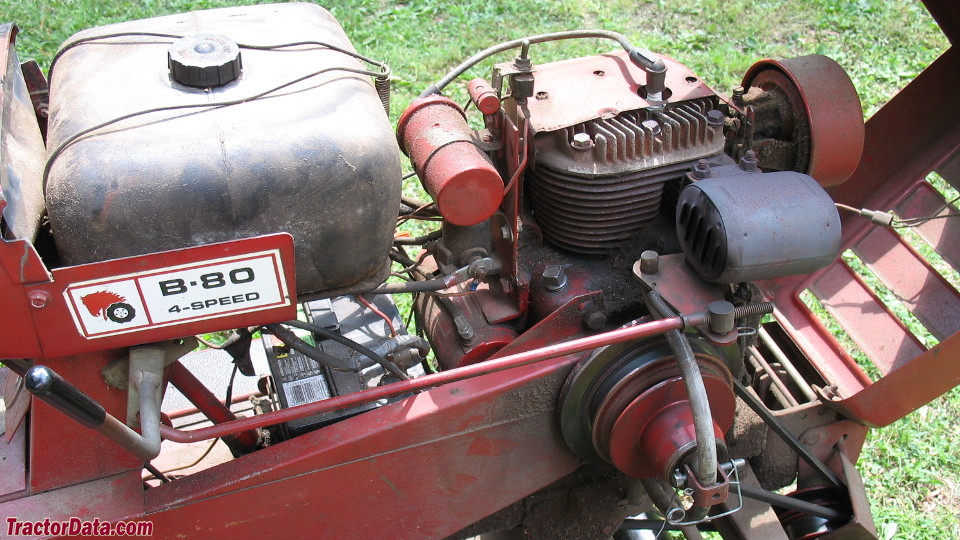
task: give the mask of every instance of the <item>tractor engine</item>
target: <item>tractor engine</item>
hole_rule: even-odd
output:
[[[415,300],[415,312],[442,370],[474,365],[537,342],[590,335],[680,313],[707,310],[711,320],[698,323],[694,332],[599,348],[579,360],[558,396],[563,440],[587,462],[607,462],[631,477],[662,479],[693,494],[693,506],[662,509],[670,519],[693,524],[727,496],[732,464],[728,438],[736,414],[735,387],[765,378],[747,352],[756,342],[761,316],[769,312],[753,282],[812,272],[835,260],[841,240],[838,210],[822,187],[843,182],[856,166],[862,142],[861,110],[850,82],[834,62],[822,56],[756,64],[729,100],[721,98],[681,63],[637,49],[537,65],[529,57],[530,43],[522,43],[518,58],[496,66],[491,80],[474,79],[466,86],[473,106],[483,115],[484,129],[470,129],[463,109],[446,97],[426,92],[405,111],[398,124],[398,139],[442,217],[441,233],[415,257],[397,245],[396,258],[408,261],[411,279],[430,281],[465,269],[475,280],[440,292],[423,292]],[[838,81],[845,106],[824,114],[803,87],[825,71]],[[827,151],[822,146],[824,124],[854,126]]]
[[[737,477],[747,460],[765,489],[781,488],[798,478],[797,464],[769,459],[761,436],[770,410],[816,401],[804,379],[819,377],[812,368],[776,373],[757,351],[763,317],[774,310],[761,291],[767,281],[812,272],[836,260],[841,244],[840,217],[824,187],[840,184],[854,172],[863,144],[862,112],[852,84],[836,63],[822,56],[756,63],[729,97],[722,97],[681,63],[631,45],[622,35],[603,31],[567,31],[501,44],[477,54],[421,94],[389,128],[389,68],[357,52],[330,13],[309,3],[204,11],[96,28],[76,35],[60,51],[51,70],[44,192],[51,236],[48,261],[87,272],[58,274],[77,281],[61,292],[86,352],[167,342],[147,355],[155,379],[136,376],[131,352],[129,377],[109,375],[118,358],[103,353],[104,397],[126,405],[130,381],[157,380],[157,395],[174,386],[215,424],[248,426],[201,428],[227,442],[233,457],[273,467],[266,454],[303,441],[303,453],[376,435],[378,427],[345,432],[380,412],[387,426],[388,403],[420,397],[419,392],[548,359],[557,360],[522,400],[506,391],[478,417],[494,426],[551,412],[545,440],[555,467],[522,479],[515,498],[489,501],[487,530],[556,523],[583,528],[583,537],[609,537],[611,531],[557,506],[518,524],[514,510],[538,489],[630,491],[629,504],[603,505],[600,522],[615,523],[656,506],[671,525],[690,526],[734,511],[744,496]],[[259,375],[252,418],[239,419],[186,371],[169,341],[211,330],[233,330],[218,357],[245,376]],[[473,422],[450,436],[433,435],[429,406],[406,417],[418,432],[369,459],[397,459],[424,444],[458,444]],[[622,51],[538,64],[536,44],[563,39],[613,39]],[[463,86],[469,108],[449,97],[453,80],[482,60],[515,49],[517,56]],[[781,515],[795,539],[845,525],[820,517]],[[33,372],[33,392],[44,398],[68,388],[73,400],[90,399],[51,372]],[[431,201],[401,196],[402,150]],[[149,401],[142,386],[127,421],[160,438],[156,425],[140,424]],[[819,506],[848,504],[831,479],[826,492],[815,491]],[[252,253],[230,251],[254,236],[276,243]],[[354,463],[336,446],[337,464],[311,465],[310,475]],[[194,441],[171,424],[158,427],[168,440]],[[397,310],[395,294],[413,294],[409,309]],[[493,441],[466,456],[500,454]],[[75,403],[54,397],[47,401],[68,414]],[[824,484],[803,479],[799,488],[821,489]],[[415,332],[404,327],[404,311],[415,319]],[[105,263],[110,275],[90,277]],[[456,474],[457,483],[480,477]]]

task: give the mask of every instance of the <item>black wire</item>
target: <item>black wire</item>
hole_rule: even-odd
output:
[[[144,469],[151,473],[152,476],[163,483],[167,483],[171,481],[160,471],[149,462],[144,464]]]
[[[381,76],[389,76],[391,72],[389,66],[383,62],[375,60],[360,54],[325,42],[315,41],[301,41],[281,44],[264,46],[259,45],[239,44],[238,42],[238,47],[253,50],[258,50],[271,51],[290,47],[308,45],[317,45],[355,58],[367,63],[382,68]]]
[[[401,195],[401,202],[405,205],[410,207],[411,211],[422,207],[426,207],[429,203],[425,201],[421,201],[413,198]],[[415,173],[410,173],[401,178],[404,179],[414,176],[417,174]]]
[[[309,45],[317,45],[352,57],[381,68],[382,72],[379,76],[390,76],[390,68],[384,63],[328,43],[327,42],[311,41],[292,42],[274,45],[263,45],[237,44],[239,48],[269,51],[296,46]],[[52,80],[54,67],[59,59],[68,51],[77,46],[94,41],[119,37],[156,37],[174,39],[186,37],[185,35],[146,32],[118,32],[120,33],[105,34],[79,39],[63,46],[55,55],[51,62],[48,72],[48,81]],[[143,44],[157,44],[153,42],[136,42]]]
[[[233,368],[226,391],[225,400],[225,406],[229,409],[232,403],[233,391],[235,379],[236,375],[238,371],[238,366],[235,361]]]
[[[394,250],[389,251],[389,256],[391,260],[403,266],[405,271],[409,271],[408,268],[410,269],[417,264],[417,263],[402,253]]]
[[[55,66],[59,59],[68,51],[75,47],[92,41],[117,37],[155,37],[177,39],[184,37],[180,35],[160,33],[144,32],[120,32],[118,33],[106,34],[82,38],[64,45],[55,55],[52,60],[48,72],[48,82],[52,81]],[[146,44],[157,44],[150,42],[140,42]]]
[[[292,349],[296,350],[321,365],[340,371],[350,371],[355,372],[360,370],[359,366],[335,357],[308,343],[297,336],[291,331],[285,327],[279,324],[272,324],[264,326],[265,328]]]
[[[65,149],[86,135],[122,121],[131,118],[164,111],[199,108],[207,108],[200,113],[249,102],[262,98],[270,94],[308,79],[333,71],[344,71],[363,75],[376,76],[380,74],[370,71],[341,67],[333,67],[320,70],[287,82],[249,97],[217,103],[201,103],[159,107],[127,114],[101,123],[77,132],[62,143],[50,154],[43,172],[43,184],[46,185],[47,178],[54,162]],[[165,118],[159,121],[166,121],[173,118]]]
[[[373,360],[400,380],[406,380],[410,377],[397,366],[372,350],[362,345],[339,334],[314,324],[298,320],[292,320],[281,323],[282,324],[310,331],[324,338],[335,341]]]

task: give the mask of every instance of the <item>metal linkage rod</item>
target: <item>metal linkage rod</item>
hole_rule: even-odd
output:
[[[842,490],[846,489],[838,477],[820,460],[806,449],[800,441],[791,433],[785,427],[763,404],[759,399],[738,381],[734,381],[734,388],[736,395],[742,399],[747,405],[763,419],[765,423],[807,463],[835,488]]]
[[[849,520],[852,516],[845,513],[834,509],[787,496],[782,495],[768,491],[756,486],[745,484],[741,484],[740,489],[743,496],[766,503],[776,507],[792,510],[796,510],[804,513],[831,520],[840,520],[844,519]]]
[[[686,318],[672,317],[557,344],[518,353],[472,365],[421,377],[397,382],[388,385],[276,411],[253,417],[244,418],[196,430],[184,431],[161,425],[161,433],[165,439],[182,443],[193,442],[231,435],[244,431],[292,421],[324,412],[346,408],[378,400],[421,391],[438,386],[526,365],[549,359],[585,351],[612,344],[662,334],[671,330],[683,329],[686,321],[696,320],[695,316]]]

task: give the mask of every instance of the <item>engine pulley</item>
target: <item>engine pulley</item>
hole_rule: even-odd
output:
[[[665,479],[693,458],[697,446],[692,412],[677,362],[665,339],[657,339],[613,345],[600,349],[577,365],[565,383],[560,399],[561,427],[566,444],[581,458],[591,461],[604,460],[632,477]],[[719,456],[725,460],[726,450],[724,434],[732,424],[735,407],[731,375],[716,349],[701,340],[691,339],[691,344],[703,377],[713,416],[713,427]]]

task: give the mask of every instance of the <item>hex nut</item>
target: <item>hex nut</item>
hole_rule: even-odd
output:
[[[552,264],[551,265],[547,265],[542,274],[544,288],[548,291],[553,292],[563,289],[567,283],[567,277],[563,268],[562,265]]]
[[[743,171],[750,172],[758,170],[758,159],[755,151],[749,149],[740,159],[739,166]]]
[[[709,163],[704,159],[700,159],[694,166],[693,170],[693,174],[694,178],[701,179],[709,178],[711,175],[711,169]]]

